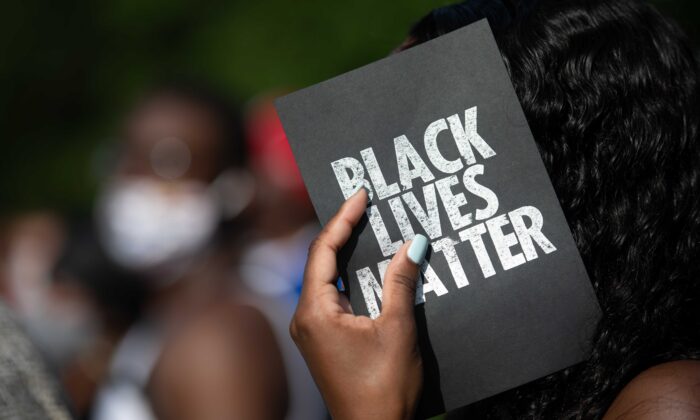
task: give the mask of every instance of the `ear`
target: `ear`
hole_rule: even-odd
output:
[[[221,204],[222,214],[225,220],[233,219],[248,207],[252,201],[255,190],[255,181],[253,175],[246,169],[240,167],[235,169],[228,169],[223,172],[216,178],[212,184],[213,193],[218,197]]]

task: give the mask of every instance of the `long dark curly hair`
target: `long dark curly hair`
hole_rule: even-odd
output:
[[[683,31],[648,4],[634,0],[545,0],[539,1],[473,0],[435,10],[416,24],[403,48],[418,44],[482,18],[488,18],[535,139],[594,286],[604,314],[595,336],[589,361],[476,404],[458,414],[476,418],[601,418],[615,397],[632,378],[653,365],[678,359],[700,359],[700,116],[699,67]]]

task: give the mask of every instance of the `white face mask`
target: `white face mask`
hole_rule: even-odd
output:
[[[155,269],[177,262],[181,259],[191,257],[207,245],[213,236],[222,217],[222,210],[216,193],[206,184],[193,181],[180,181],[171,191],[164,189],[161,182],[147,178],[126,178],[115,182],[107,188],[98,204],[98,220],[100,231],[106,251],[115,261],[126,267],[138,270]]]

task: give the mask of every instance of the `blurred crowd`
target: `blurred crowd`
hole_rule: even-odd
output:
[[[33,342],[60,383],[67,406],[79,419],[116,420],[219,418],[282,418],[310,420],[327,418],[323,402],[287,331],[300,289],[307,248],[319,227],[270,96],[261,96],[240,108],[219,92],[196,82],[182,81],[155,86],[136,100],[121,121],[112,143],[100,149],[100,186],[89,216],[67,216],[48,208],[4,218],[0,235],[0,294],[3,302]]]

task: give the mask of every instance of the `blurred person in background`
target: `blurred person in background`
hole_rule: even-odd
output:
[[[52,281],[52,269],[59,257],[66,237],[66,226],[60,216],[49,211],[36,211],[17,216],[6,223],[3,258],[2,295],[8,305],[15,313],[19,322],[42,351],[52,366],[58,366],[66,362],[91,335],[95,327],[88,322],[92,316],[92,310],[89,306],[89,298],[76,289],[59,287]]]
[[[34,211],[9,218],[4,222],[0,231],[0,356],[0,419],[29,418],[70,419],[71,415],[56,375],[80,353],[91,345],[98,329],[98,324],[94,321],[95,309],[91,303],[90,296],[81,289],[70,285],[59,285],[54,282],[52,269],[60,255],[66,236],[65,222],[52,211]]]
[[[293,420],[310,420],[326,418],[327,410],[304,361],[289,335],[288,327],[299,297],[308,247],[319,230],[319,225],[288,142],[270,96],[261,96],[249,105],[246,115],[245,127],[249,156],[248,166],[255,181],[255,193],[247,213],[251,215],[247,244],[241,255],[237,275],[242,281],[233,283],[238,293],[246,295],[249,301],[263,312],[271,322],[282,350],[289,382],[290,404],[287,418]]]
[[[10,218],[2,229],[0,292],[6,307],[0,309],[9,318],[2,321],[7,329],[2,336],[11,349],[13,340],[26,340],[20,331],[10,331],[16,322],[9,317],[14,316],[18,325],[28,337],[27,343],[18,342],[33,357],[42,358],[30,362],[37,365],[36,374],[44,376],[52,381],[52,391],[57,391],[60,383],[72,411],[79,418],[87,418],[98,385],[106,376],[109,359],[116,343],[126,329],[138,316],[143,297],[144,282],[109,261],[101,251],[90,222],[84,219],[68,220],[53,212],[44,210],[29,212]],[[8,372],[18,372],[25,363],[22,355],[6,356],[19,364],[8,368]],[[47,367],[46,373],[40,370],[43,364]]]
[[[111,363],[109,377],[98,394],[93,413],[97,420],[122,419],[136,420],[156,418],[181,419],[275,419],[284,417],[287,398],[285,370],[275,338],[266,320],[258,311],[234,302],[226,293],[230,269],[241,248],[241,212],[251,203],[253,183],[243,166],[245,160],[244,143],[236,113],[218,94],[189,83],[162,85],[147,94],[126,118],[121,131],[119,156],[98,200],[96,214],[99,237],[107,255],[119,265],[144,277],[151,293],[143,306],[144,315],[126,333],[114,352]]]
[[[110,360],[115,349],[126,332],[142,315],[142,309],[147,297],[147,282],[137,273],[127,270],[116,264],[106,256],[97,238],[92,222],[83,218],[70,224],[63,250],[53,270],[52,276],[55,287],[77,290],[87,297],[92,309],[90,321],[94,327],[88,336],[79,341],[83,343],[73,355],[58,366],[58,372],[75,413],[80,418],[88,418],[98,389],[109,375]]]

